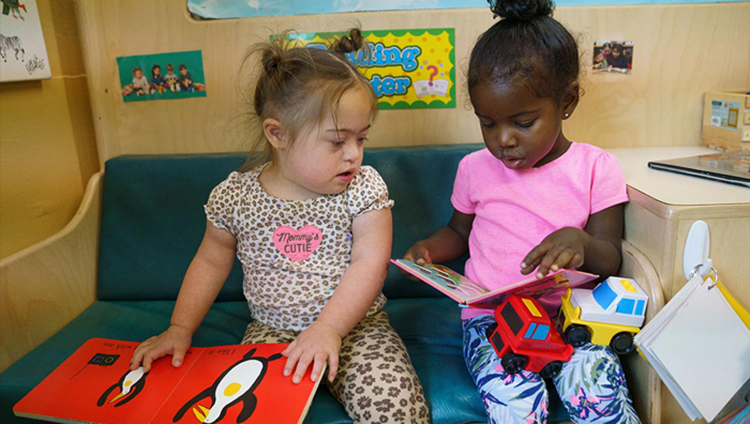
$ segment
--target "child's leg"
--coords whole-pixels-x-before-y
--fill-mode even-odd
[[[617,355],[607,346],[587,344],[576,349],[569,362],[563,364],[562,372],[553,380],[557,390],[573,421],[580,424],[589,423],[604,423],[635,424],[640,422],[632,404],[627,387],[624,374]]]
[[[332,393],[344,406],[350,417],[357,423],[385,422],[390,423],[429,423],[430,417],[425,400],[423,390],[402,340],[389,323],[387,314],[382,311],[371,316],[363,318],[343,340],[339,358],[339,369],[333,383],[329,384]]]
[[[486,337],[486,329],[496,322],[491,315],[484,315],[464,321],[463,343],[464,357],[470,373],[478,389],[491,423],[495,424],[528,423],[545,423],[547,419],[548,394],[543,380],[538,374],[525,371],[512,375],[506,374],[502,367],[500,359]]]

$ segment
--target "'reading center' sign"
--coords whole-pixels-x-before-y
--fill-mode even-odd
[[[371,84],[379,100],[379,109],[455,108],[455,45],[454,28],[438,28],[436,29],[421,29],[370,31],[364,31],[363,36],[368,40],[368,49],[347,54],[347,58],[358,67]],[[310,33],[290,34],[289,39],[297,41],[308,47],[325,49],[334,36],[339,37],[346,33]]]

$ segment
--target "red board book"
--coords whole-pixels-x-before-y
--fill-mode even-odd
[[[129,365],[132,354],[139,343],[96,338],[88,341],[13,407],[16,416],[62,423],[131,424],[160,423],[302,423],[320,381],[310,381],[310,368],[301,383],[295,385],[290,377],[284,377],[282,373],[286,360],[280,354],[289,344],[236,345],[205,348],[190,348],[181,367],[176,368],[171,365],[171,356],[153,362],[150,372],[144,373],[142,368],[131,372]]]

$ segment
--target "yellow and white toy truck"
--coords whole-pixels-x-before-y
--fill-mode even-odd
[[[559,319],[565,337],[568,343],[575,347],[579,347],[590,341],[595,344],[611,346],[616,353],[622,355],[629,353],[634,350],[633,336],[639,332],[644,320],[648,297],[635,280],[617,277],[609,277],[593,290],[568,288],[562,299],[562,304],[559,315]]]

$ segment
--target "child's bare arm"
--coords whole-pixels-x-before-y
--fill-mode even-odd
[[[185,275],[168,329],[159,335],[147,339],[135,350],[131,363],[132,370],[138,368],[142,363],[145,371],[149,371],[153,361],[167,355],[173,355],[172,364],[176,367],[181,365],[194,333],[207,313],[229,274],[233,265],[236,251],[236,239],[232,234],[207,222],[205,234],[200,246]]]
[[[555,231],[548,236],[537,246],[529,252],[521,264],[521,270],[522,274],[528,274],[537,269],[536,278],[543,278],[549,270],[556,271],[562,268],[576,268],[603,276],[608,276],[614,274],[620,266],[621,256],[620,241],[623,230],[623,204],[619,204],[591,215],[584,230],[568,227]]]
[[[317,380],[326,361],[329,363],[328,378],[331,382],[336,374],[341,341],[364,316],[381,290],[389,265],[392,237],[392,219],[390,209],[385,208],[364,213],[353,220],[353,243],[351,264],[342,276],[341,280],[332,297],[314,324],[300,334],[296,339],[282,354],[288,357],[284,371],[284,375],[290,375],[294,369],[294,383],[301,381],[309,365],[313,363],[312,379]]]
[[[458,258],[468,251],[468,241],[475,215],[468,215],[455,210],[453,216],[446,226],[440,228],[427,239],[416,242],[404,255],[402,259],[413,261],[419,263],[443,263]]]

